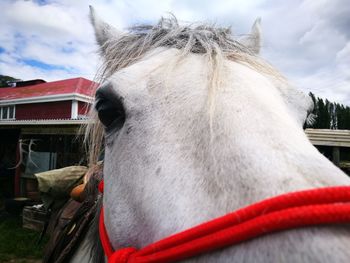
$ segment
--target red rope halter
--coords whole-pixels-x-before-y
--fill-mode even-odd
[[[104,251],[110,263],[123,263],[160,262],[173,262],[185,259],[214,250],[236,244],[265,234],[288,229],[327,224],[350,223],[350,187],[345,186],[341,187],[331,187],[294,192],[281,195],[259,202],[205,223],[166,238],[145,247],[139,250],[135,248],[125,248],[114,251],[109,240],[104,223],[103,208],[100,215],[99,227],[100,237]],[[98,188],[103,193],[103,181]]]

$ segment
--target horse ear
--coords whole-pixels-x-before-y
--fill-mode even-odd
[[[105,22],[97,16],[94,8],[90,5],[90,21],[94,28],[96,39],[100,47],[103,54],[104,56],[106,46],[106,42],[107,43],[113,40],[117,40],[122,34],[121,32]]]
[[[261,19],[260,17],[256,19],[251,29],[251,32],[247,35],[238,40],[240,41],[239,42],[245,46],[251,51],[255,54],[259,54],[261,46]]]

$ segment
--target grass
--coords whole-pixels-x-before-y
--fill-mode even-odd
[[[7,216],[6,218],[0,218],[0,262],[32,263],[41,261],[44,244],[46,240],[40,245],[36,245],[40,234],[41,233],[30,230],[22,228],[22,219],[18,217]]]

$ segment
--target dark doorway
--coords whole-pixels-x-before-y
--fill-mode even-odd
[[[16,166],[16,157],[17,145],[20,133],[20,129],[10,129],[6,130],[4,129],[0,129],[0,198],[10,198],[14,196],[14,191],[15,171],[14,167]]]

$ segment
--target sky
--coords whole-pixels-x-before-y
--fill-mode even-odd
[[[261,17],[263,38],[261,56],[287,76],[291,83],[306,92],[312,92],[318,96],[350,106],[350,0],[186,0],[28,0],[0,0],[0,21],[0,74],[11,76],[25,80],[41,78],[50,81],[76,77],[82,77],[93,79],[100,63],[92,27],[88,18],[90,3],[96,10],[97,14],[107,22],[119,29],[125,29],[131,25],[143,23],[155,23],[161,16],[165,16],[171,11],[180,21],[193,22],[203,21],[221,26],[231,26],[234,37],[249,33],[250,28],[256,18]]]

